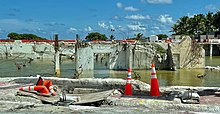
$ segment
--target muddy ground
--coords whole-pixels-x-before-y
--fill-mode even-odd
[[[46,114],[50,113],[63,114],[73,113],[86,114],[95,114],[99,113],[110,114],[115,113],[119,114],[124,113],[129,114],[138,113],[136,114],[147,113],[157,114],[160,113],[170,113],[174,114],[176,113],[180,114],[215,113],[220,113],[220,97],[211,94],[203,96],[200,96],[200,104],[185,104],[181,103],[180,99],[176,98],[172,99],[167,98],[159,99],[155,97],[151,97],[143,95],[135,96],[108,97],[111,102],[110,104],[105,103],[99,107],[91,106],[68,105],[64,106],[57,106],[49,104],[44,104],[39,100],[34,98],[22,96],[16,96],[19,87],[24,86],[24,84],[14,83],[16,82],[5,80],[0,80],[0,113],[5,114]]]

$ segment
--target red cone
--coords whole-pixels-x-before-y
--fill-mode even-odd
[[[132,96],[132,91],[131,78],[131,70],[132,69],[128,68],[128,73],[127,80],[124,92],[124,95],[127,95]]]
[[[151,83],[150,96],[160,96],[160,93],[158,81],[156,76],[156,72],[154,64],[152,64],[152,68],[151,79]]]

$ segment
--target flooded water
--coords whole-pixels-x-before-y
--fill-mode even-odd
[[[159,83],[160,86],[220,86],[220,70],[198,69],[178,69],[177,71],[173,71],[157,70],[157,76]],[[15,77],[19,76],[25,77],[30,76],[34,76],[37,74],[39,74],[43,76],[54,76],[54,69],[53,62],[50,60],[35,60],[30,64],[26,64],[26,66],[22,66],[22,63],[26,63],[21,59],[7,60],[3,59],[5,60],[0,60],[0,77]],[[95,70],[87,71],[83,71],[82,79],[87,77],[92,78],[121,78],[126,79],[127,75],[127,71],[119,71],[107,70],[106,66],[103,64],[99,62],[98,62],[94,64]],[[74,68],[74,62],[70,60],[64,60],[61,65],[61,76],[59,77],[72,78],[72,76],[73,78],[75,66]],[[141,77],[141,81],[145,82],[150,83],[151,70],[137,70],[134,72],[137,72]],[[211,66],[219,66],[220,64],[220,57],[206,57],[206,65]],[[206,76],[201,78],[196,77],[200,74],[206,74]],[[21,64],[21,68],[19,71],[17,68],[15,64]],[[133,72],[132,74],[132,78],[134,76]]]

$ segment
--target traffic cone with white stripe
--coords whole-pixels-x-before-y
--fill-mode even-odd
[[[23,87],[19,88],[19,90],[24,91],[30,91],[28,92],[38,91],[42,94],[46,94],[46,95],[50,94],[50,93],[46,87],[47,86],[25,86],[27,87]]]
[[[152,64],[152,68],[151,77],[151,85],[150,92],[150,96],[160,96],[160,93],[158,81],[157,79],[156,72],[154,64]]]
[[[128,68],[128,73],[127,80],[124,92],[124,95],[128,95],[131,96],[132,94],[132,90],[131,77],[131,68]]]
[[[54,96],[56,96],[56,93],[52,85],[51,87],[50,85],[49,89],[50,93]]]

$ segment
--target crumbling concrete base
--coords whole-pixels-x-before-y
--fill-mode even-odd
[[[142,96],[123,96],[119,98],[117,97],[112,97],[111,100],[114,101],[111,106],[107,105],[103,105],[98,108],[79,109],[79,108],[75,109],[70,106],[56,106],[49,104],[42,104],[40,100],[34,98],[28,97],[16,96],[16,91],[17,93],[19,87],[37,83],[36,82],[36,78],[33,77],[29,78],[16,78],[18,77],[10,79],[2,78],[3,81],[0,80],[1,87],[0,88],[0,113],[29,113],[35,114],[42,113],[40,114],[55,113],[89,113],[93,114],[98,113],[126,113],[130,114],[135,113],[172,113],[202,113],[206,112],[211,113],[220,113],[220,106],[218,102],[219,97],[217,96],[209,95],[215,91],[220,89],[216,87],[210,88],[212,87],[184,87],[180,86],[170,87],[160,87],[161,92],[168,91],[180,91],[189,88],[204,92],[201,97],[201,104],[183,104],[179,102],[171,100],[162,99],[158,99],[158,97],[150,97],[146,94],[142,94]],[[81,81],[86,82],[87,84],[83,83],[84,87],[88,87],[89,83],[90,87],[93,83],[92,79],[81,79],[77,80],[67,79],[63,79],[51,77],[45,77],[45,79],[51,79],[54,85],[67,85],[73,83],[78,82],[78,88]],[[96,85],[98,81],[94,79]],[[209,94],[205,90],[211,91]],[[109,87],[117,87],[115,86],[106,86]],[[147,90],[143,88],[139,90]],[[113,78],[112,80],[113,82],[115,83]],[[141,87],[140,85],[135,87]],[[214,101],[210,99],[216,99]],[[120,82],[124,83],[125,81]],[[104,87],[99,87],[102,88]]]

